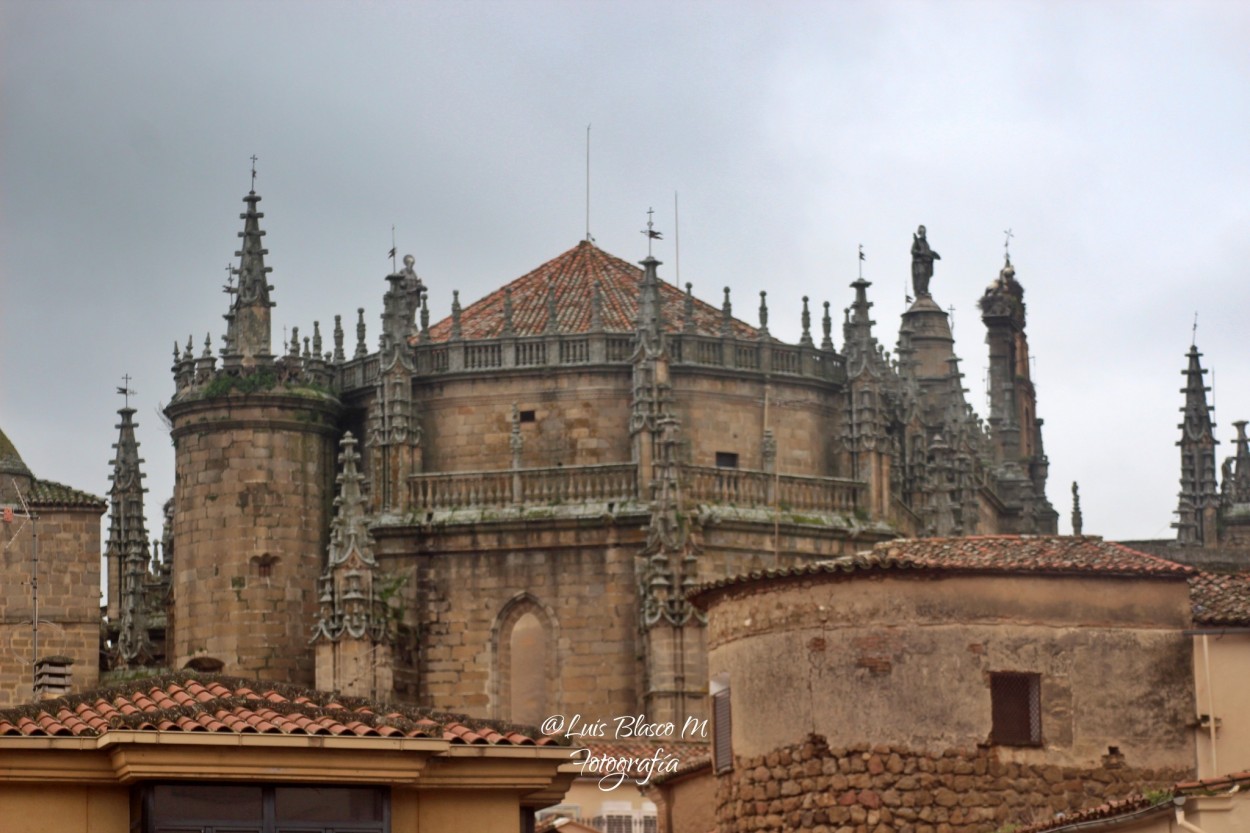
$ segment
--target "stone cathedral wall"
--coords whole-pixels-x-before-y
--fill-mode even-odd
[[[310,391],[308,396],[263,394],[177,402],[170,407],[176,451],[175,528],[177,547],[173,578],[174,640],[169,662],[176,670],[193,663],[221,663],[224,673],[313,685],[313,654],[308,642],[318,603],[318,581],[324,560],[335,470],[335,423],[337,405]]]

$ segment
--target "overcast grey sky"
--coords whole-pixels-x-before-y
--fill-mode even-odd
[[[797,340],[802,295],[845,308],[863,243],[879,339],[893,348],[909,270],[911,233],[922,222],[941,257],[931,289],[940,304],[954,307],[956,345],[976,409],[984,415],[985,338],[974,304],[1001,267],[1005,228],[1013,228],[1012,257],[1027,292],[1029,335],[1051,473],[1049,493],[1067,531],[1071,481],[1080,481],[1086,531],[1113,537],[1169,537],[1178,484],[1179,391],[1194,312],[1199,312],[1198,343],[1215,375],[1220,458],[1231,452],[1232,420],[1250,417],[1250,361],[1242,328],[1250,306],[1250,9],[1244,2],[779,2],[77,3],[0,1],[0,423],[38,476],[105,494],[122,374],[132,375],[154,535],[172,484],[172,447],[156,412],[172,395],[172,343],[223,333],[225,264],[232,261],[254,152],[276,302],[275,333],[319,319],[327,336],[336,312],[349,324],[363,305],[375,344],[392,227],[429,287],[436,319],[449,311],[453,288],[466,304],[572,246],[585,234],[585,136],[592,127],[591,228],[602,248],[632,261],[646,254],[639,231],[654,205],[663,277],[676,283],[672,195],[680,192],[681,279],[714,304],[728,284],[739,316],[754,323],[759,290],[768,289],[772,333]]]

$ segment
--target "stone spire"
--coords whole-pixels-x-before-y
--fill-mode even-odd
[[[271,309],[274,305],[269,294],[274,288],[268,282],[268,275],[273,269],[264,265],[264,257],[269,251],[262,246],[261,238],[265,235],[258,222],[264,215],[255,208],[261,198],[252,190],[243,200],[248,208],[240,217],[244,222],[244,230],[238,233],[243,241],[241,249],[234,254],[240,258],[237,287],[227,286],[226,291],[233,296],[230,311],[225,315],[228,325],[222,354],[225,369],[235,371],[239,369],[268,366],[273,360],[271,349]]]
[[[1219,499],[1216,480],[1214,424],[1206,395],[1210,388],[1206,386],[1204,377],[1207,371],[1201,367],[1200,358],[1196,345],[1192,345],[1187,355],[1188,365],[1182,373],[1186,379],[1185,387],[1179,391],[1185,395],[1185,403],[1181,410],[1185,418],[1178,427],[1183,433],[1177,444],[1181,450],[1181,486],[1178,502],[1178,521],[1172,525],[1177,529],[1179,544],[1213,546],[1217,543],[1215,522]]]
[[[1250,439],[1246,434],[1247,421],[1242,420],[1232,423],[1237,432],[1235,443],[1236,454],[1224,461],[1221,485],[1223,501],[1226,507],[1237,504],[1250,504]]]
[[[113,446],[116,452],[110,477],[110,524],[106,548],[109,579],[109,614],[120,621],[116,662],[121,667],[142,667],[152,660],[152,647],[147,630],[144,589],[150,561],[150,553],[143,507],[145,488],[142,483],[145,476],[142,471],[133,418],[135,410],[127,405],[118,411],[122,421],[115,426],[119,431],[119,440]]]
[[[326,568],[321,577],[320,609],[311,640],[316,645],[316,687],[348,695],[377,698],[389,697],[393,675],[390,618],[385,583],[373,553],[373,539],[369,532],[362,486],[365,477],[360,473],[356,439],[348,432],[343,436],[339,458],[342,468],[336,479],[340,491],[334,502],[335,514],[331,527]]]

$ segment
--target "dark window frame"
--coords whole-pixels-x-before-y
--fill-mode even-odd
[[[712,760],[714,773],[719,775],[733,770],[732,727],[732,718],[730,694],[730,688],[727,686],[711,694],[712,728]]]
[[[303,833],[389,833],[391,829],[390,789],[382,786],[347,784],[305,784],[229,782],[215,783],[153,782],[137,786],[132,796],[132,813],[138,808],[140,816],[131,818],[131,833],[283,833],[288,830]],[[257,821],[213,818],[160,819],[156,817],[156,790],[163,787],[177,787],[183,789],[199,787],[243,787],[259,789],[261,793],[261,819]],[[381,798],[381,819],[373,821],[313,821],[277,818],[277,789],[343,789],[374,790]]]
[[[992,744],[1001,746],[1038,747],[1042,745],[1041,707],[1040,697],[1041,674],[1028,672],[990,672],[991,713],[992,721],[990,739]]]
[[[739,456],[738,452],[718,451],[715,454],[715,464],[716,468],[729,469],[739,469]]]

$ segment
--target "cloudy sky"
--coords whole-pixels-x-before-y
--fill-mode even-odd
[[[1002,265],[1004,230],[1012,229],[1011,255],[1027,292],[1030,343],[1051,471],[1050,494],[1067,532],[1071,481],[1080,481],[1086,531],[1117,538],[1168,537],[1177,496],[1180,372],[1198,313],[1197,341],[1214,373],[1220,456],[1230,453],[1231,421],[1250,417],[1250,359],[1243,330],[1250,304],[1250,6],[1240,2],[663,2],[210,3],[0,1],[0,423],[38,476],[105,494],[123,373],[131,375],[150,490],[149,525],[172,490],[172,447],[157,412],[172,394],[172,343],[223,333],[225,267],[233,258],[253,153],[276,299],[275,334],[364,309],[375,341],[393,224],[401,253],[413,252],[437,313],[449,311],[453,288],[467,303],[574,245],[586,232],[586,135],[591,127],[590,229],[605,250],[634,261],[646,253],[639,231],[654,205],[663,275],[715,303],[730,285],[739,315],[754,323],[759,290],[768,289],[773,334],[797,340],[802,296],[847,307],[861,243],[881,340],[893,347],[909,273],[911,232],[922,222],[941,257],[931,289],[941,305],[954,307],[955,333],[972,400],[984,415],[985,344],[974,303]],[[674,253],[674,193],[680,193],[680,265]]]

